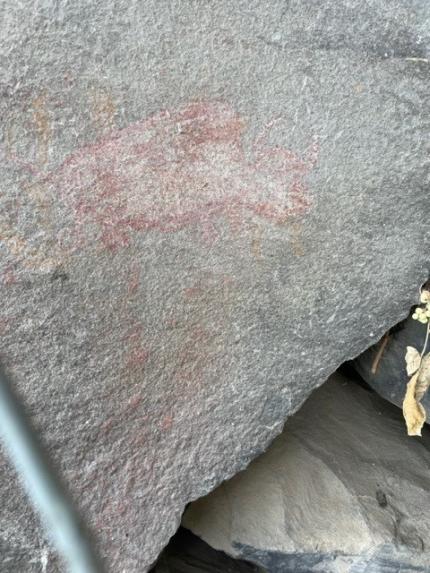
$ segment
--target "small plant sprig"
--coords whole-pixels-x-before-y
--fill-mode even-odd
[[[412,316],[413,319],[418,321],[424,324],[429,323],[430,313],[430,303],[427,303],[424,308],[418,306]]]
[[[426,325],[426,333],[423,347],[421,353],[414,347],[408,346],[405,357],[407,374],[411,377],[408,384],[403,404],[403,411],[409,436],[421,435],[421,430],[426,420],[426,412],[421,403],[422,399],[430,385],[430,352],[426,354],[430,331],[430,290],[422,290],[420,297],[420,305],[416,307],[412,317],[415,320]]]

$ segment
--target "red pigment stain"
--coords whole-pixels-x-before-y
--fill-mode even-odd
[[[8,266],[4,271],[2,274],[1,281],[4,285],[9,286],[18,282],[17,280],[17,276],[15,272],[11,266]]]
[[[140,270],[138,266],[134,264],[131,269],[130,272],[127,287],[127,292],[128,296],[132,296],[136,294],[138,291],[139,286],[140,282]]]
[[[139,410],[143,400],[141,394],[136,394],[131,396],[125,405],[119,404],[118,408],[101,424],[100,429],[102,435],[107,435],[113,428],[122,426],[126,420],[130,420],[130,417]],[[145,422],[149,418],[141,413],[138,414],[140,421]]]
[[[201,296],[203,292],[201,287],[199,286],[192,286],[194,287],[189,287],[184,289],[184,294],[187,298],[192,299],[196,297]]]
[[[54,201],[60,200],[72,213],[80,240],[75,247],[89,240],[88,229],[96,229],[96,237],[106,249],[115,251],[129,245],[134,232],[158,231],[164,233],[175,232],[192,225],[201,225],[204,233],[210,239],[213,235],[213,220],[222,216],[229,218],[233,229],[252,214],[275,223],[283,223],[291,217],[305,215],[310,209],[310,199],[306,178],[316,163],[317,146],[312,144],[304,157],[280,146],[269,146],[264,135],[256,139],[251,153],[246,153],[243,142],[245,122],[228,104],[217,102],[195,102],[176,110],[161,112],[121,130],[116,130],[98,142],[83,148],[69,156],[61,166],[37,181]]]
[[[11,320],[8,318],[4,318],[0,317],[0,335],[6,334],[10,326]]]
[[[148,349],[144,347],[143,338],[143,326],[138,323],[133,323],[126,334],[125,339],[127,351],[125,362],[127,367],[131,369],[142,368],[145,366],[150,354]]]
[[[173,417],[171,414],[167,414],[162,418],[160,426],[162,430],[166,431],[167,430],[171,428],[173,424]]]
[[[166,328],[171,329],[173,329],[177,327],[180,323],[178,319],[174,318],[169,318],[166,322]]]

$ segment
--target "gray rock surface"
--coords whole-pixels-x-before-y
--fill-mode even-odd
[[[421,439],[407,438],[401,412],[375,394],[336,374],[310,397],[301,410],[288,421],[284,430],[267,451],[245,470],[204,498],[191,504],[184,516],[183,524],[214,547],[238,558],[248,559],[263,567],[270,573],[371,573],[430,572],[430,522],[428,514],[430,503],[430,432],[426,428]]]
[[[34,421],[93,530],[111,572],[145,572],[177,528],[184,506],[246,466],[280,431],[286,418],[346,359],[356,356],[406,315],[428,273],[429,223],[429,177],[428,134],[430,5],[422,0],[295,2],[252,0],[202,2],[155,0],[2,2],[0,45],[1,182],[0,211],[0,355],[23,396]],[[15,558],[23,571],[56,572],[57,566],[25,504],[6,459],[0,463],[0,519],[5,571],[16,571]]]
[[[405,355],[407,346],[416,347],[421,353],[424,343],[426,330],[426,326],[412,319],[408,318],[390,332],[388,341],[381,356],[375,373],[372,372],[372,366],[380,348],[381,342],[373,346],[356,358],[353,362],[354,367],[364,380],[377,392],[386,399],[400,407],[402,406],[409,378],[405,368]],[[430,396],[427,392],[422,399],[422,403],[428,413],[430,411]]]

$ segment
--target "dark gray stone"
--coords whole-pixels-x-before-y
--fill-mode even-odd
[[[277,436],[284,422],[340,363],[357,355],[406,315],[428,273],[429,225],[429,175],[428,134],[430,5],[420,0],[297,2],[251,0],[202,2],[155,0],[44,2],[1,1],[0,112],[2,119],[0,225],[0,354],[23,396],[35,423],[94,532],[111,572],[145,572],[178,526],[184,506],[243,468]],[[30,515],[17,510],[25,503],[6,461],[1,461],[0,520],[9,555],[29,554],[28,571],[40,571],[42,535]],[[55,570],[50,551],[43,561],[47,573]]]
[[[426,326],[409,317],[390,332],[389,339],[381,356],[375,373],[372,372],[372,366],[380,348],[380,343],[373,346],[356,358],[353,362],[355,368],[364,380],[377,392],[386,399],[401,408],[409,378],[405,366],[405,357],[407,346],[413,346],[421,352],[425,340]],[[427,412],[430,412],[430,396],[427,392],[421,401]]]
[[[428,573],[430,569],[430,521],[428,517],[430,474],[430,431],[425,429],[422,440],[407,437],[400,411],[380,397],[339,375],[335,375],[311,396],[299,412],[288,421],[284,430],[265,453],[245,470],[204,498],[191,504],[185,513],[183,524],[215,548],[226,552],[239,559],[247,559],[263,567],[269,573],[388,573],[415,572]]]

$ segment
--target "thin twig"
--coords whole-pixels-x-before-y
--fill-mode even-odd
[[[427,323],[427,327],[425,340],[423,348],[421,355],[421,361],[426,351],[429,338],[430,330],[430,319]]]
[[[381,342],[380,346],[372,364],[371,371],[372,374],[375,375],[377,371],[379,364],[385,349],[388,343],[390,336],[389,332],[387,332],[383,337],[380,342]]]

